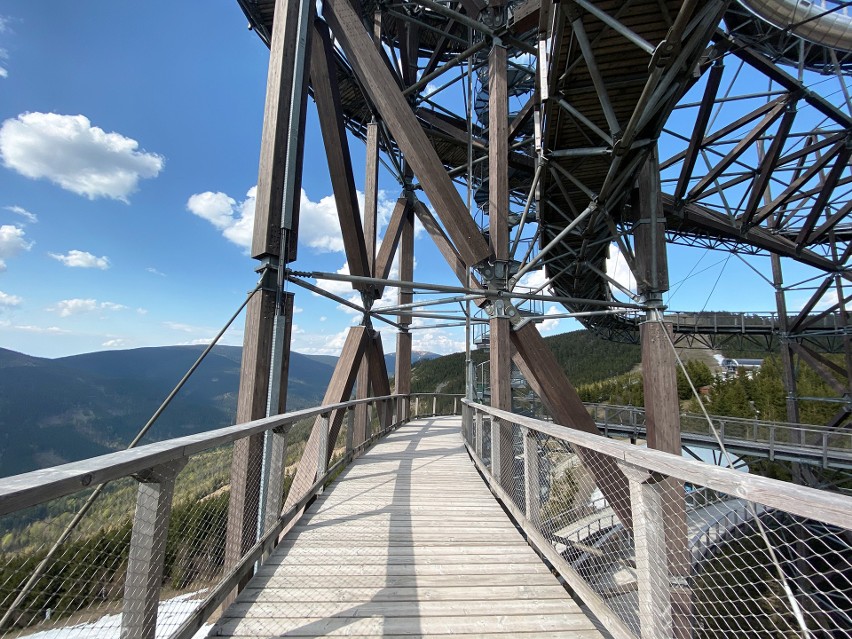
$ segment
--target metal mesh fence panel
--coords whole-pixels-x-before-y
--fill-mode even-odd
[[[77,493],[36,506],[3,518],[0,527],[3,543],[0,583],[0,612],[4,616],[3,635],[28,634],[61,628],[64,637],[93,636],[92,629],[97,627],[102,631],[118,630],[123,591],[136,498],[136,481],[127,478],[110,483],[48,562],[42,565],[49,552],[92,491]]]
[[[631,462],[630,450],[642,451],[644,446],[627,446],[607,455],[586,450],[564,439],[543,433],[523,421],[520,446],[515,446],[515,473],[506,493],[523,517],[522,526],[549,548],[548,556],[570,586],[582,592],[599,616],[614,618],[618,633],[640,637],[852,637],[852,527],[825,523],[793,485],[759,478],[772,484],[768,494],[789,496],[788,509],[768,507],[743,497],[754,485],[748,472],[720,471],[741,489],[725,492],[704,485],[712,475],[695,463],[692,482],[667,476],[665,462],[658,467],[643,457]],[[489,442],[484,440],[480,457],[490,473]],[[847,496],[831,496],[831,504],[849,503]],[[477,445],[475,427],[467,441],[474,450]],[[488,422],[488,416],[476,415],[471,423]],[[481,428],[487,439],[491,428]]]

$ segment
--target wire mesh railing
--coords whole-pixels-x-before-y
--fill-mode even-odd
[[[4,479],[0,491],[0,636],[161,638],[181,639],[204,634],[219,608],[250,575],[302,513],[307,503],[350,462],[371,444],[407,420],[408,397],[397,395],[348,402],[298,411]],[[307,450],[318,456],[315,480],[282,509],[296,468]],[[252,486],[231,475],[233,457],[244,454],[247,443],[258,437],[279,454],[252,455],[245,476],[262,478]],[[353,439],[354,406],[365,403],[372,405],[371,435],[362,443]],[[96,486],[106,483],[100,495],[54,553],[48,552]],[[304,445],[311,428],[325,430],[325,446],[314,452]],[[236,510],[254,515],[242,518],[242,539],[228,528]],[[435,409],[449,411],[458,399],[435,398]],[[335,438],[331,424],[342,424]]]
[[[615,637],[852,637],[852,498],[734,471],[601,437],[466,401],[463,433],[468,449],[494,490],[534,544]]]

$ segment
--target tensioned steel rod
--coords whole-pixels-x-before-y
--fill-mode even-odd
[[[509,252],[509,255],[514,258],[522,233],[531,204],[543,170],[543,164],[540,160],[537,164],[526,202],[516,232],[515,237]]]
[[[618,33],[627,39],[649,55],[653,55],[655,49],[653,45],[630,29],[611,15],[601,10],[591,3],[586,0],[573,0],[574,3],[582,7],[587,11],[599,19]]]
[[[386,307],[374,307],[372,310],[376,312],[392,314],[399,310],[444,304],[452,304],[458,302],[462,302],[476,299],[481,297],[481,295],[474,295],[462,295],[445,298],[426,300],[404,304],[397,305]]]
[[[582,221],[596,208],[590,205],[576,218],[559,233],[543,248],[539,252],[535,258],[522,267],[512,279],[513,285],[516,283],[556,246]]]
[[[581,112],[563,98],[559,98],[558,103],[560,107],[569,113],[569,114],[582,123],[593,132],[597,134],[603,141],[610,145],[613,144],[612,136],[607,134]]]
[[[574,35],[581,50],[590,76],[595,87],[599,102],[604,114],[611,132],[614,135],[622,130],[609,98],[605,83],[598,67],[591,44],[583,24],[582,17],[577,17],[571,24]]]
[[[363,276],[315,271],[307,272],[303,271],[287,270],[288,278],[295,277],[305,277],[320,280],[324,280],[373,284],[385,287],[389,286],[393,288],[409,288],[451,293],[469,293],[479,298],[498,299],[525,299],[618,308],[644,310],[648,309],[645,305],[615,301],[579,298],[567,296],[544,296],[498,290],[478,289],[463,287],[419,282],[377,278]]]
[[[374,311],[359,306],[343,298],[324,290],[296,277],[294,277],[288,272],[286,279],[296,285],[348,307],[361,313],[369,315],[401,330],[401,325],[385,318]]]
[[[58,551],[103,492],[109,482],[105,482],[98,485],[80,508],[26,582],[22,587],[18,595],[0,620],[0,629],[4,628],[20,605],[41,577]],[[126,448],[135,448],[139,442],[143,438],[193,374],[253,297],[261,289],[263,277],[261,279],[243,302],[193,364]]]

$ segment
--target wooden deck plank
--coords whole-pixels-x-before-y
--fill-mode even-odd
[[[211,636],[249,637],[292,636],[431,636],[528,637],[548,635],[577,639],[600,639],[601,635],[512,524],[472,466],[461,442],[457,418],[431,418],[410,423],[385,438],[359,459],[314,503],[211,631]]]

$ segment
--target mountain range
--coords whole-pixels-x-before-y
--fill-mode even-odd
[[[129,443],[203,350],[204,346],[170,346],[97,352],[52,359],[33,357],[0,347],[0,477],[12,475],[122,449]],[[154,426],[143,443],[210,430],[234,423],[240,369],[241,347],[216,346]],[[292,410],[320,404],[337,360],[331,356],[312,356],[291,352],[287,408]],[[434,353],[419,352],[413,360],[437,357]],[[394,354],[385,357],[392,376]]]

